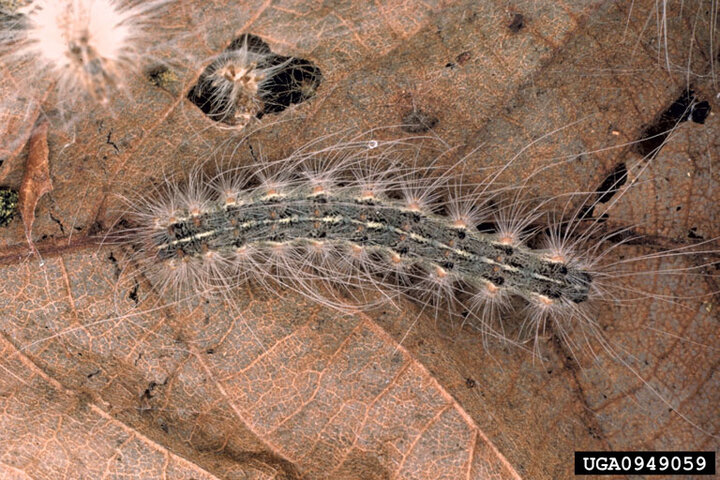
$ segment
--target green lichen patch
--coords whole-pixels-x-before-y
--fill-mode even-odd
[[[18,191],[5,187],[0,187],[0,227],[3,227],[10,223],[17,213],[18,205]]]

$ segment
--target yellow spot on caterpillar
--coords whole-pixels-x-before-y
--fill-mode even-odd
[[[504,235],[499,239],[499,243],[503,245],[512,245],[515,243],[515,239],[513,236],[509,235]]]
[[[453,228],[462,229],[467,229],[468,225],[466,221],[462,219],[458,219],[453,222],[452,226]]]
[[[412,212],[418,212],[421,210],[420,205],[420,203],[416,200],[410,200],[407,205],[406,209]]]
[[[550,306],[554,304],[554,300],[544,295],[536,294],[536,298],[540,301],[540,303],[546,306]]]
[[[275,188],[274,187],[270,187],[266,192],[265,196],[262,197],[261,200],[269,200],[277,198],[284,198],[286,195],[283,194]]]
[[[500,288],[493,283],[489,281],[485,283],[485,293],[489,295],[490,296],[494,296],[499,292]]]
[[[545,258],[549,261],[556,263],[566,263],[567,260],[565,256],[558,252],[556,252]]]

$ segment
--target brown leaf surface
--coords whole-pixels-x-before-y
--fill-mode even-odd
[[[35,211],[38,201],[46,194],[53,190],[49,169],[49,151],[47,139],[49,126],[47,122],[43,121],[33,129],[29,139],[28,156],[23,169],[23,176],[19,192],[19,199],[18,208],[21,214],[26,237],[31,249],[35,249],[32,239],[32,229],[35,219]]]
[[[414,110],[438,119],[431,132],[456,148],[448,164],[475,150],[465,161],[470,175],[521,154],[501,181],[514,182],[547,165],[527,186],[543,197],[596,189],[617,164],[647,165],[638,186],[607,207],[611,222],[635,224],[656,243],[623,247],[622,256],[657,252],[657,246],[689,244],[688,231],[707,239],[718,237],[718,115],[711,114],[704,124],[682,123],[654,161],[646,163],[631,145],[686,88],[688,66],[694,92],[718,111],[712,56],[707,2],[687,1],[669,17],[667,53],[676,68],[666,69],[665,48],[655,27],[657,5],[651,0],[625,2],[386,2],[371,6],[359,3],[185,1],[174,4],[163,25],[187,31],[166,52],[179,83],[164,90],[137,78],[112,114],[92,108],[68,130],[52,123],[49,138],[53,192],[39,200],[33,236],[47,263],[17,255],[25,248],[19,221],[0,231],[0,439],[0,475],[4,478],[234,478],[262,479],[509,478],[544,479],[571,478],[573,450],[709,450],[718,448],[719,337],[716,301],[706,295],[718,289],[712,277],[647,274],[631,286],[663,295],[682,293],[689,299],[672,303],[649,297],[623,308],[612,304],[598,312],[598,320],[621,360],[598,348],[574,350],[550,337],[543,342],[543,363],[521,350],[492,344],[486,350],[478,333],[420,313],[416,305],[344,316],[286,291],[273,293],[247,287],[233,293],[232,303],[213,299],[180,306],[152,297],[147,279],[122,284],[132,270],[120,248],[94,245],[91,236],[108,228],[118,218],[113,194],[146,190],[164,174],[185,171],[196,163],[237,149],[240,162],[253,161],[238,134],[219,129],[184,97],[205,65],[202,59],[221,50],[240,31],[262,36],[276,53],[312,59],[323,71],[323,83],[313,99],[268,118],[248,143],[272,159],[315,138],[350,128],[358,131],[398,124]],[[648,261],[636,269],[684,268],[709,261],[703,256]],[[10,84],[20,84],[20,72],[2,69]],[[24,172],[15,169],[6,181],[19,183]]]

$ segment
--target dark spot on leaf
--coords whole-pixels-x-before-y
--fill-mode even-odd
[[[159,425],[162,430],[166,433],[169,433],[169,428],[167,424],[167,423],[162,420],[159,420]]]
[[[160,87],[164,85],[163,77],[167,74],[168,70],[167,66],[162,65],[158,65],[149,69],[146,74],[150,82],[154,85]]]
[[[113,132],[111,128],[107,135],[106,141],[106,145],[107,144],[113,147],[116,153],[120,152],[119,148],[116,143],[112,140],[112,134]]]
[[[710,104],[706,101],[702,101],[693,105],[691,109],[691,120],[696,123],[700,124],[704,124],[705,121],[711,110]]]
[[[604,180],[597,191],[600,195],[597,202],[604,203],[609,201],[617,192],[621,186],[625,184],[627,180],[627,168],[625,163],[620,163],[615,168]]]
[[[59,227],[63,236],[65,233],[65,231],[64,226],[61,221],[50,213],[49,215],[52,221],[56,223]]]
[[[137,282],[136,281],[134,286],[128,295],[128,298],[131,300],[136,304],[138,304],[138,295],[139,283]]]
[[[699,235],[695,232],[697,232],[697,227],[693,227],[689,230],[688,234],[688,238],[693,239],[701,240],[705,238],[701,235]]]
[[[404,115],[402,120],[403,126],[403,130],[409,133],[423,133],[428,131],[437,125],[438,121],[437,117],[431,114],[421,110],[416,110],[414,109]]]
[[[635,145],[635,150],[643,156],[655,155],[660,150],[669,134],[678,124],[691,119],[693,122],[703,124],[711,109],[708,101],[698,101],[694,91],[690,87],[682,92],[678,98],[665,110],[658,116],[656,121],[644,129],[639,140]]]
[[[268,79],[264,87],[269,92],[262,96],[265,106],[257,118],[261,118],[264,114],[281,112],[291,105],[301,103],[313,97],[322,80],[321,70],[312,62],[306,59],[291,57],[282,57],[278,56],[276,61],[280,63],[286,61],[288,62],[283,69]]]
[[[151,381],[148,386],[143,393],[141,397],[141,399],[149,399],[153,398],[153,393],[154,389],[159,385],[155,381]]]
[[[469,51],[465,51],[456,56],[456,63],[461,66],[468,62],[471,58],[471,54]]]
[[[525,20],[523,15],[519,13],[516,13],[508,27],[513,33],[516,33],[523,29],[525,25]]]

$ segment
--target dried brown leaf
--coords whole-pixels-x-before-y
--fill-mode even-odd
[[[32,229],[35,219],[35,211],[38,201],[46,194],[53,190],[49,169],[49,151],[47,138],[49,124],[43,121],[33,129],[29,142],[29,153],[25,163],[23,177],[19,192],[19,200],[18,207],[21,214],[28,243],[33,250],[35,249],[32,239]]]
[[[18,256],[25,229],[13,224],[0,235],[0,476],[11,478],[241,478],[264,479],[508,478],[571,479],[573,450],[718,449],[718,352],[717,305],[708,294],[718,289],[711,276],[645,275],[647,289],[661,297],[682,289],[688,299],[677,303],[649,297],[629,308],[605,308],[596,319],[614,344],[623,346],[625,365],[601,350],[571,352],[550,336],[545,364],[522,351],[492,344],[486,351],[476,331],[448,327],[408,302],[403,309],[343,315],[287,291],[273,293],[249,286],[232,293],[232,301],[198,300],[188,308],[153,296],[151,287],[119,247],[93,245],[92,236],[118,219],[114,194],[147,190],[169,173],[183,172],[214,155],[237,151],[237,163],[253,161],[248,145],[274,159],[315,138],[349,128],[359,131],[400,123],[412,111],[433,115],[430,130],[456,148],[457,157],[479,149],[464,162],[471,173],[524,153],[501,181],[516,182],[542,166],[557,163],[534,177],[529,188],[546,198],[596,188],[618,163],[640,160],[631,144],[685,89],[686,72],[667,69],[654,47],[655,2],[537,2],[424,2],[346,3],[178,1],[167,15],[166,24],[193,28],[172,47],[199,61],[172,69],[180,87],[172,92],[136,78],[112,115],[89,107],[72,136],[57,128],[49,131],[53,204],[37,204],[34,230],[45,265]],[[709,238],[718,237],[718,115],[703,124],[683,123],[641,177],[644,181],[609,209],[610,222],[641,224],[651,243],[624,248],[618,255],[651,253],[664,244],[689,245],[688,230]],[[247,142],[217,127],[185,98],[206,63],[203,59],[222,50],[240,31],[260,35],[278,53],[311,59],[322,68],[324,82],[311,100],[263,120],[263,128]],[[691,67],[696,93],[717,111],[707,46],[704,2],[690,1],[670,19],[669,56]],[[650,262],[637,270],[697,266],[708,259],[687,257],[677,263]],[[648,389],[650,385],[673,403],[683,419]],[[18,85],[16,71],[2,73]]]

